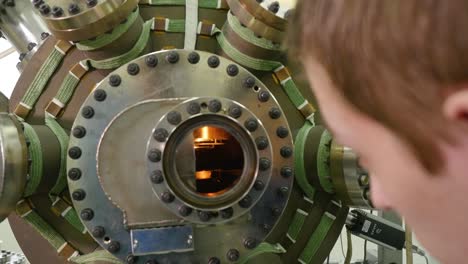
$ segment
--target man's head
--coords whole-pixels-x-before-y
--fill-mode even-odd
[[[459,263],[468,248],[468,237],[461,235],[468,230],[468,199],[464,197],[468,192],[468,33],[468,2],[463,0],[446,1],[430,0],[410,1],[404,0],[374,1],[304,0],[299,2],[296,16],[291,28],[295,35],[290,39],[301,58],[325,119],[338,141],[353,148],[361,157],[361,162],[370,172],[373,186],[372,198],[377,205],[393,208],[403,215],[432,253],[447,263]]]

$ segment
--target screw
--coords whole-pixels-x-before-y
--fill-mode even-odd
[[[269,169],[271,166],[271,161],[269,159],[265,158],[261,158],[259,163],[259,167],[261,171],[265,171]]]
[[[367,174],[363,174],[359,176],[359,185],[362,186],[368,186],[369,184],[369,178]]]
[[[228,111],[230,116],[237,119],[238,118],[242,115],[242,109],[239,107],[235,105],[234,105],[230,107]]]
[[[212,68],[216,68],[220,65],[220,61],[218,57],[216,56],[213,56],[209,57],[208,61],[208,65]]]
[[[190,215],[192,213],[193,209],[187,206],[183,205],[181,206],[180,206],[178,211],[181,216],[186,217]]]
[[[259,101],[263,102],[267,102],[270,98],[270,93],[267,91],[261,91],[258,95],[258,97]]]
[[[266,149],[269,145],[268,139],[266,137],[262,136],[260,137],[259,137],[255,140],[258,150],[262,150]]]
[[[108,251],[112,253],[115,253],[119,251],[120,249],[120,243],[116,241],[112,241],[109,245],[108,247]]]
[[[92,235],[97,238],[100,238],[104,237],[105,233],[105,231],[104,227],[100,226],[96,226],[92,231]]]
[[[137,63],[132,63],[127,66],[127,70],[128,74],[134,76],[138,74],[140,70],[140,69]]]
[[[244,125],[248,131],[253,132],[258,128],[258,124],[257,120],[253,118],[249,118],[249,119],[245,121]]]
[[[276,132],[277,132],[277,136],[281,138],[285,138],[289,135],[289,131],[286,127],[282,126],[278,127],[278,128]]]
[[[23,61],[27,54],[28,53],[21,53],[19,57],[19,60],[22,61]]]
[[[178,62],[179,60],[179,54],[175,51],[171,51],[166,57],[166,59],[168,62],[173,64]]]
[[[277,207],[276,207],[272,209],[272,215],[276,217],[280,215],[281,213],[281,209]]]
[[[214,257],[213,257],[209,259],[208,264],[220,264],[221,262],[218,258]]]
[[[37,44],[36,43],[30,42],[27,47],[28,51],[30,51],[34,49],[35,46],[36,48]]]
[[[164,192],[161,196],[161,200],[166,203],[171,203],[173,202],[175,198],[173,194],[172,194],[168,191]]]
[[[231,249],[227,252],[227,256],[226,254],[228,260],[232,262],[238,261],[238,260],[240,256],[240,255],[239,251],[236,249]]]
[[[132,255],[128,255],[126,259],[127,264],[135,264],[137,262],[138,258],[138,257]]]
[[[257,243],[256,244],[256,239],[251,237],[249,237],[244,240],[244,245],[246,249],[253,249],[255,248]]]
[[[69,5],[68,10],[71,15],[74,15],[79,13],[80,11],[80,9],[78,5],[74,3],[73,3]]]
[[[43,3],[43,0],[32,0],[32,4],[33,4],[35,8],[39,8]]]
[[[227,71],[226,69],[228,75],[233,77],[238,75],[239,71],[239,67],[238,69],[237,65],[231,64],[227,67]]]
[[[200,113],[201,109],[200,105],[197,103],[193,102],[189,104],[187,108],[187,112],[191,115],[194,115]]]
[[[42,32],[41,35],[41,40],[45,40],[50,34],[46,32]]]
[[[160,128],[156,130],[153,135],[153,138],[159,142],[165,142],[169,134],[167,130],[163,128]]]
[[[82,110],[81,112],[83,117],[87,119],[89,119],[93,117],[95,113],[93,108],[90,106],[85,106]]]
[[[85,199],[86,195],[86,192],[84,190],[80,189],[77,190],[72,193],[72,198],[77,201],[81,201]]]
[[[243,208],[247,208],[251,206],[252,202],[252,198],[248,195],[247,195],[240,201],[239,202],[239,206]]]
[[[179,112],[173,111],[169,113],[168,112],[167,118],[168,122],[173,125],[178,125],[182,120],[181,114]]]
[[[271,226],[267,224],[263,224],[262,223],[261,228],[265,233],[267,233],[271,230]]]
[[[196,52],[192,52],[188,55],[188,59],[189,63],[194,64],[198,63],[200,60],[200,55]]]
[[[94,213],[92,209],[87,208],[87,209],[82,210],[80,214],[81,218],[85,221],[89,221],[93,219],[94,217]]]
[[[199,219],[203,222],[207,222],[211,219],[211,215],[207,212],[203,211],[199,211],[198,213]]]
[[[228,208],[221,211],[221,217],[224,219],[228,219],[232,217],[234,212],[233,208]]]
[[[265,186],[263,181],[259,180],[257,180],[254,185],[254,189],[258,191],[259,191],[263,190]]]
[[[86,133],[86,129],[82,126],[77,126],[74,128],[73,129],[72,133],[75,138],[81,138],[85,137]]]
[[[159,184],[163,182],[164,180],[164,178],[161,170],[156,170],[152,172],[150,176],[152,182],[156,184]]]
[[[290,147],[285,146],[280,149],[280,153],[283,158],[288,158],[292,156],[293,152],[292,148]]]
[[[287,196],[289,192],[289,188],[287,187],[282,187],[278,189],[278,193],[279,197],[283,198],[287,197]]]
[[[105,91],[101,89],[97,89],[94,93],[94,99],[99,102],[101,102],[105,100],[107,96],[106,92]]]
[[[61,17],[63,14],[63,9],[59,7],[56,7],[56,6],[52,8],[52,15],[55,17]]]
[[[245,88],[253,88],[255,86],[256,82],[255,78],[250,76],[248,77],[244,80],[244,84],[243,84]]]
[[[74,159],[75,160],[80,158],[82,154],[82,152],[80,148],[78,147],[73,147],[69,149],[68,153],[70,158]]]
[[[209,111],[215,113],[219,112],[221,110],[222,106],[221,102],[220,101],[215,99],[215,100],[210,101],[208,107]]]
[[[279,2],[275,1],[276,2],[271,3],[268,8],[268,10],[276,14],[276,12],[277,14],[280,8],[280,6]]]
[[[41,4],[39,8],[40,13],[45,16],[46,14],[47,16],[50,12],[50,8],[49,5],[45,4]]]
[[[281,113],[282,114],[280,109],[275,107],[274,107],[270,110],[269,114],[272,119],[277,119],[281,117]]]
[[[280,172],[281,176],[285,178],[289,178],[293,176],[293,172],[292,168],[288,167],[283,167]]]
[[[149,151],[148,155],[148,159],[153,162],[160,162],[162,157],[162,154],[160,150],[156,149],[153,149]]]
[[[153,68],[157,66],[158,64],[158,59],[155,55],[151,55],[147,57],[146,56],[145,62],[148,67],[152,67]]]
[[[96,6],[97,2],[97,0],[87,0],[86,2],[88,7],[91,7],[89,8]]]
[[[120,85],[121,83],[121,77],[118,75],[111,75],[109,78],[109,83],[112,87],[116,87]]]
[[[82,175],[82,173],[80,169],[76,168],[73,168],[69,170],[68,175],[68,176],[71,180],[76,181],[80,179]]]

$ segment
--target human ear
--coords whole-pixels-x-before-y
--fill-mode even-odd
[[[452,121],[468,123],[468,86],[464,89],[460,89],[452,93],[447,97],[443,103],[443,113],[445,117]]]

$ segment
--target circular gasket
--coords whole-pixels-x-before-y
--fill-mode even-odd
[[[136,263],[144,263],[149,260],[155,260],[162,264],[177,261],[181,263],[199,262],[204,263],[214,256],[224,261],[229,261],[226,257],[228,250],[236,249],[241,257],[248,253],[253,247],[246,248],[243,242],[247,239],[262,242],[270,232],[264,226],[274,228],[288,201],[289,192],[279,195],[279,190],[292,190],[293,177],[283,177],[281,171],[285,168],[293,168],[294,157],[283,158],[280,153],[281,147],[293,147],[291,132],[283,138],[276,136],[276,132],[279,127],[289,128],[286,114],[276,119],[271,118],[269,112],[273,108],[282,109],[274,97],[265,102],[259,101],[257,93],[269,90],[261,81],[245,69],[237,64],[239,71],[236,76],[230,76],[226,70],[233,62],[221,57],[219,67],[211,68],[206,61],[214,55],[206,52],[196,52],[201,57],[198,63],[189,62],[188,57],[192,52],[181,50],[155,52],[141,57],[131,62],[139,65],[140,71],[135,75],[130,75],[127,71],[128,64],[123,66],[104,79],[96,88],[106,92],[106,101],[96,101],[92,93],[84,102],[81,109],[92,109],[93,115],[78,115],[72,129],[82,126],[87,132],[82,138],[70,137],[69,149],[79,147],[81,154],[78,158],[67,157],[67,171],[80,171],[80,177],[69,178],[69,187],[71,192],[81,189],[87,194],[82,201],[72,201],[78,213],[84,210],[93,210],[93,218],[83,222],[89,231],[104,228],[105,233],[94,237],[99,244],[117,257],[125,261],[133,251],[135,244],[131,236],[131,230],[137,228],[129,223],[125,211],[113,197],[115,193],[104,188],[106,178],[99,174],[99,146],[108,129],[117,117],[125,116],[126,112],[133,107],[148,101],[183,102],[187,100],[201,98],[216,98],[224,102],[233,102],[243,110],[238,123],[247,128],[249,134],[263,131],[269,135],[269,150],[272,156],[269,162],[259,158],[257,165],[271,172],[270,181],[256,185],[260,192],[277,195],[264,195],[255,203],[251,200],[251,209],[228,224],[202,225],[186,221],[182,215],[191,212],[190,208],[178,208],[179,225],[192,225],[194,232],[193,240],[194,250],[190,252],[170,253],[140,256]],[[144,193],[146,198],[152,196],[151,200],[159,201],[151,189],[152,183],[147,171],[147,153],[143,148],[141,153],[136,153],[137,157],[141,154],[141,166],[132,170],[146,171],[142,176],[138,173],[120,176],[144,177],[150,193]],[[153,138],[153,129],[161,118],[157,118],[145,136],[140,139],[146,143]],[[210,216],[221,218],[236,214],[236,210],[227,209]],[[172,63],[165,60],[169,52],[177,52],[180,58],[177,62]],[[190,111],[194,116],[199,112],[202,116],[203,106],[189,105]],[[147,65],[146,60],[150,56],[158,61],[158,65]],[[126,158],[119,158],[115,163],[128,168]],[[247,120],[249,116],[258,120],[254,130]],[[232,120],[233,116],[225,115],[220,111],[230,112],[222,107],[217,114]],[[249,87],[245,86],[245,80],[253,80],[256,85]],[[135,153],[119,153],[133,158]],[[138,186],[125,186],[129,192]],[[174,124],[178,124],[177,116],[171,118]],[[118,77],[119,82],[109,81]],[[143,195],[137,191],[132,195]],[[204,217],[205,211],[201,211],[200,215]],[[161,151],[161,161],[165,154]],[[155,107],[155,111],[161,108]]]

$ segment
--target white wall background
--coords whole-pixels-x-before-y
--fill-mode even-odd
[[[16,67],[19,55],[15,52],[0,60],[0,91],[8,97],[10,97],[16,82],[19,76],[19,73]],[[1,249],[5,249],[17,252],[22,252],[12,233],[7,220],[0,224],[0,241],[4,241],[0,246]],[[357,237],[352,237],[353,245],[353,260],[362,260],[364,255],[363,250],[364,244],[364,240]],[[330,255],[330,263],[343,263],[344,257],[342,252],[340,240],[339,239]],[[3,39],[0,39],[0,53],[10,48],[11,47],[8,42]],[[414,264],[425,264],[425,260],[422,257],[414,255]],[[377,246],[371,243],[368,243],[368,250],[372,252],[377,252]],[[342,234],[343,242],[343,250],[346,254],[346,234],[344,230]],[[435,260],[431,259],[431,264],[438,264]]]

